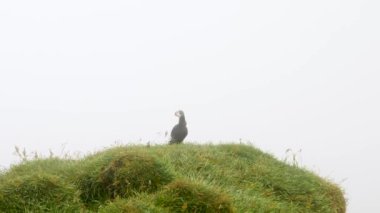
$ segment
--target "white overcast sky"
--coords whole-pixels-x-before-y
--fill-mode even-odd
[[[50,149],[59,154],[64,146],[67,151],[84,153],[109,146],[116,141],[125,143],[138,141],[164,143],[164,135],[177,121],[173,114],[178,108],[185,111],[189,129],[188,141],[237,141],[241,138],[282,159],[286,149],[302,150],[299,156],[303,165],[341,184],[345,189],[349,202],[348,213],[374,212],[379,209],[380,152],[380,2],[373,0],[332,0],[310,1],[299,0],[245,1],[202,1],[154,0],[136,1],[104,1],[92,0],[40,1],[13,0],[0,2],[0,166],[5,168],[18,160],[13,154],[15,145],[45,154]]]

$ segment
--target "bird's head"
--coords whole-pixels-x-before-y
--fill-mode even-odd
[[[178,110],[180,111],[175,112],[175,116],[180,117],[184,116],[184,112],[182,110]]]

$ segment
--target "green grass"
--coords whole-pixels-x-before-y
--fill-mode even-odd
[[[183,145],[137,146],[121,146],[113,147],[77,160],[53,158],[27,160],[0,173],[0,212],[140,212],[286,212],[303,213],[307,212],[344,213],[346,205],[342,190],[335,184],[305,169],[279,161],[273,157],[251,146],[234,144],[222,145],[204,145],[182,144]]]

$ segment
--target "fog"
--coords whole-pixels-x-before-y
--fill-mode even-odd
[[[288,155],[284,152],[289,149],[296,153],[300,164],[341,185],[346,192],[349,213],[373,212],[379,209],[380,187],[377,183],[380,178],[379,132],[380,128],[380,24],[380,2],[367,0],[275,1],[119,1],[70,0],[64,1],[0,1],[0,168],[4,169],[20,160],[14,153],[16,146],[48,155],[50,149],[56,155],[69,153],[82,155],[115,144],[144,143],[163,144],[168,142],[164,135],[177,121],[174,112],[179,109],[184,110],[189,128],[188,143],[248,142],[282,160]]]

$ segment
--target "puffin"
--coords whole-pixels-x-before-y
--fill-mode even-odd
[[[186,126],[187,124],[185,118],[184,112],[182,110],[178,110],[180,111],[175,112],[175,116],[179,117],[179,122],[173,128],[171,132],[171,138],[169,142],[169,144],[181,144],[187,135],[188,134],[188,130]]]

